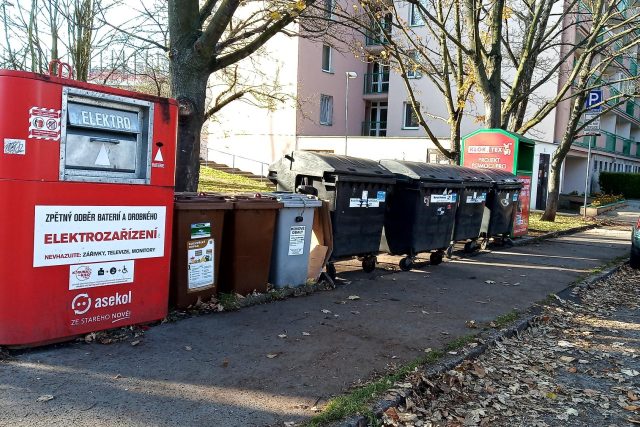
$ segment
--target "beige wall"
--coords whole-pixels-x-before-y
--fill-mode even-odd
[[[298,70],[298,79],[297,96],[300,107],[296,115],[296,129],[298,135],[309,136],[331,136],[344,135],[347,130],[345,126],[346,72],[357,72],[358,78],[349,80],[349,135],[361,135],[361,123],[364,119],[365,108],[362,96],[364,76],[367,65],[348,52],[348,46],[339,46],[340,50],[332,48],[331,72],[322,71],[322,42],[306,39],[299,39],[297,64]],[[321,94],[333,96],[333,118],[331,126],[320,125],[320,98]]]

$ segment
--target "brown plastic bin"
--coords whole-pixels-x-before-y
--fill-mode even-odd
[[[257,197],[236,196],[233,200],[234,209],[225,224],[225,242],[222,257],[219,291],[234,294],[247,295],[255,291],[262,293],[266,292],[270,266],[276,219],[278,211],[284,206],[274,198],[265,196]]]
[[[220,259],[223,231],[226,213],[233,208],[233,204],[223,196],[212,194],[176,194],[174,208],[174,221],[171,284],[169,301],[171,306],[183,309],[196,303],[198,299],[206,301],[216,294],[219,275]]]

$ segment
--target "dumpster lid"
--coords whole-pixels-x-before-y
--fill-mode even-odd
[[[419,180],[425,182],[444,182],[454,184],[462,182],[462,178],[459,173],[455,171],[456,166],[397,160],[389,160],[385,159],[380,161],[383,166],[398,175],[406,177],[415,180]]]
[[[216,193],[203,193],[186,192],[182,193],[175,193],[174,200],[175,209],[182,210],[217,210],[232,209],[234,204],[228,202],[228,198],[223,195]]]
[[[236,195],[229,199],[233,203],[234,209],[260,210],[263,209],[280,209],[284,206],[275,197],[261,194],[239,194],[241,195]]]
[[[284,207],[286,208],[290,207],[294,208],[298,207],[303,208],[314,208],[322,206],[322,201],[315,196],[297,193],[285,192],[272,192],[270,193],[260,193],[264,196],[268,196],[275,197],[279,202],[283,203]]]
[[[461,166],[456,166],[453,170],[466,185],[475,185],[479,186],[483,185],[489,188],[492,184],[492,180],[487,174],[483,173],[483,170],[475,169],[470,168]]]
[[[349,156],[303,151],[298,150],[284,157],[291,162],[291,171],[302,172],[306,175],[321,177],[326,173],[332,173],[346,175],[352,175],[376,177],[393,179],[394,175],[375,161],[367,159],[353,157]],[[269,170],[274,170],[274,164]]]
[[[488,176],[494,184],[500,185],[521,186],[521,183],[518,181],[516,176],[509,172],[493,169],[483,169],[479,170]]]

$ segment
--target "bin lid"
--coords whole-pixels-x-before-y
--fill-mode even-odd
[[[228,198],[220,194],[214,193],[175,193],[174,200],[174,207],[178,210],[218,210],[231,209],[233,208],[233,204],[229,202]]]
[[[459,177],[463,182],[465,186],[473,186],[478,187],[482,186],[486,187],[490,187],[493,183],[491,178],[481,170],[460,166],[453,166],[452,172],[457,173]]]
[[[456,166],[397,160],[389,160],[385,159],[380,161],[383,166],[396,174],[397,177],[402,177],[425,182],[434,182],[455,184],[459,184],[463,181],[459,173],[455,171]]]
[[[511,188],[515,187],[520,188],[522,185],[517,179],[515,175],[509,172],[504,171],[495,169],[483,169],[480,171],[488,176],[491,180],[493,184],[499,187],[507,187]]]
[[[285,192],[274,192],[270,193],[262,193],[263,196],[268,196],[275,197],[279,202],[283,203],[285,208],[314,208],[322,206],[322,201],[315,196],[297,193]]]
[[[323,177],[325,173],[332,173],[342,175],[354,175],[394,179],[394,175],[377,162],[372,160],[348,156],[324,153],[320,153],[298,150],[287,156],[282,161],[275,164],[270,167],[271,171],[276,170],[286,164],[288,170],[311,176]]]
[[[233,204],[234,209],[239,210],[245,209],[250,210],[282,209],[283,205],[274,196],[259,194],[244,194],[236,195],[229,199]]]

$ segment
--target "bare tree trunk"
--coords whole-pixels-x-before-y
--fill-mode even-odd
[[[548,186],[548,196],[544,214],[541,218],[544,221],[555,221],[556,214],[558,209],[560,188],[561,169],[564,157],[559,155],[558,151],[555,152],[552,158]]]

